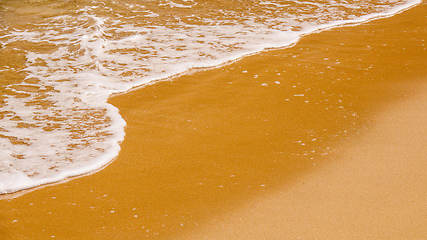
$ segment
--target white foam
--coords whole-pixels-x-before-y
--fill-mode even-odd
[[[294,6],[282,1],[270,0],[259,3],[253,2],[261,11],[254,13],[231,9],[211,9],[205,12],[220,11],[226,18],[213,17],[193,7],[204,8],[195,0],[175,2],[168,0],[155,6],[152,1],[146,4],[124,4],[115,1],[103,2],[89,1],[85,7],[60,16],[53,17],[31,24],[33,28],[23,29],[15,26],[4,29],[0,41],[2,46],[22,41],[29,41],[35,44],[48,44],[56,46],[52,51],[42,53],[26,48],[27,66],[24,70],[27,74],[26,79],[39,79],[39,83],[26,84],[40,88],[37,92],[22,90],[23,83],[7,85],[9,91],[28,95],[27,97],[8,95],[1,110],[8,113],[0,121],[1,127],[0,150],[2,154],[0,161],[0,193],[7,193],[62,180],[68,177],[91,172],[104,166],[117,156],[124,136],[124,121],[115,107],[106,102],[111,93],[122,92],[146,83],[178,74],[193,68],[215,66],[266,49],[286,46],[296,43],[303,35],[344,24],[357,23],[380,17],[389,16],[421,2],[417,0],[405,1],[383,1],[384,5],[370,5],[366,2],[350,4],[345,1],[332,1],[326,4],[298,1],[294,1]],[[300,14],[302,8],[313,8],[320,9],[317,15]],[[165,17],[171,10],[175,15],[173,24]],[[341,11],[342,6],[351,14]],[[189,19],[199,24],[190,24]],[[37,100],[39,104],[30,104]]]

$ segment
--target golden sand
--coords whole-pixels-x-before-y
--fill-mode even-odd
[[[0,236],[4,239],[45,239],[54,236],[60,239],[140,239],[144,238],[211,239],[294,239],[298,237],[329,239],[355,238],[364,239],[413,239],[426,237],[426,164],[426,114],[421,112],[425,107],[427,57],[425,41],[427,34],[426,4],[423,4],[391,18],[376,20],[360,26],[343,27],[306,36],[293,47],[261,53],[220,68],[197,72],[146,87],[109,99],[120,111],[127,123],[125,140],[118,158],[103,170],[94,174],[56,185],[44,187],[17,197],[0,201]]]
[[[208,220],[200,228],[192,230],[174,239],[425,239],[427,235],[427,206],[426,177],[427,133],[427,94],[427,85],[425,85],[422,92],[403,102],[394,104],[380,113],[375,118],[375,124],[369,132],[353,139],[343,145],[325,162],[316,166],[315,170],[300,176],[277,191],[261,196],[247,202],[242,206],[223,215],[220,219]]]

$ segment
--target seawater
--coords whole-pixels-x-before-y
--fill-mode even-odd
[[[417,0],[316,0],[296,1],[274,0],[61,0],[0,0],[0,193],[10,193],[97,170],[114,159],[120,151],[119,143],[124,139],[125,122],[115,107],[106,102],[111,94],[127,91],[132,88],[181,73],[193,68],[212,67],[265,49],[288,46],[296,42],[305,34],[348,23],[357,23],[378,17],[389,16],[421,2]]]

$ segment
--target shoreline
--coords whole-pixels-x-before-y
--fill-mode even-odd
[[[325,31],[332,31],[338,28],[344,28],[362,25],[374,21],[386,18],[390,18],[396,15],[400,14],[413,8],[419,6],[417,5],[423,4],[422,0],[419,2],[416,0],[412,3],[408,3],[409,6],[401,6],[393,12],[387,12],[380,14],[376,14],[376,16],[367,18],[359,21],[347,20],[342,20],[343,23],[331,24],[324,24],[327,26],[322,26],[315,30],[307,31],[299,36],[297,41],[293,41],[292,40],[290,44],[277,47],[267,47],[261,50],[253,52],[246,53],[236,58],[232,58],[216,65],[211,65],[204,67],[193,67],[189,69],[179,73],[173,74],[169,76],[161,78],[156,78],[145,83],[132,87],[129,89],[124,91],[113,93],[110,95],[109,99],[122,95],[128,94],[129,92],[136,91],[150,85],[156,84],[160,82],[169,81],[173,81],[185,75],[191,75],[199,72],[208,71],[219,68],[222,68],[232,64],[240,61],[244,59],[255,55],[267,53],[273,51],[281,50],[294,47],[300,40],[306,36],[313,34],[319,33]]]
[[[165,81],[173,81],[184,75],[190,75],[202,71],[207,71],[227,66],[248,57],[269,52],[293,47],[296,44],[305,36],[344,27],[349,27],[356,26],[380,19],[392,17],[410,9],[422,3],[422,1],[412,0],[412,2],[396,7],[395,10],[390,10],[383,13],[377,13],[360,17],[362,19],[356,20],[343,20],[328,24],[324,24],[315,28],[315,29],[305,31],[297,37],[297,40],[289,40],[290,44],[278,47],[268,47],[261,50],[244,54],[237,58],[231,57],[231,60],[227,60],[217,65],[202,67],[194,67],[179,73],[173,74],[167,77],[151,80],[143,84],[135,86],[127,90],[121,92],[113,93],[108,97],[108,99],[135,91],[150,85]],[[82,171],[82,173],[75,173],[79,170],[74,170],[64,171],[61,175],[66,177],[55,176],[47,179],[43,179],[42,183],[34,186],[32,185],[17,191],[5,192],[0,194],[0,199],[10,199],[36,189],[69,181],[73,179],[90,175],[102,170],[114,161],[118,157],[116,156],[107,161],[101,161],[83,168],[88,169],[94,169],[87,171]],[[59,180],[51,180],[53,179],[61,179]],[[94,167],[96,166],[102,166],[100,167]]]
[[[374,129],[377,123],[371,123],[375,114],[416,94],[421,82],[425,82],[425,48],[421,40],[425,38],[425,3],[390,18],[374,20],[361,25],[330,30],[306,36],[292,47],[260,53],[222,67],[180,76],[176,80],[157,83],[110,99],[111,103],[118,107],[128,123],[120,157],[103,170],[95,174],[63,183],[38,189],[18,198],[0,201],[2,207],[0,233],[13,240],[31,236],[37,239],[52,236],[72,239],[76,236],[94,239],[153,237],[170,238],[212,225],[211,220],[233,213],[234,209],[242,209],[254,199],[267,199],[268,195],[295,183],[302,177],[320,171],[316,166],[333,165],[330,157],[339,146]],[[200,77],[207,81],[196,81]]]

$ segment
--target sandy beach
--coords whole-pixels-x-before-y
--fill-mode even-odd
[[[117,159],[103,169],[90,175],[24,192],[2,196],[0,202],[0,239],[146,239],[422,239],[427,238],[427,180],[425,159],[427,154],[427,54],[425,42],[427,35],[427,4],[423,4],[390,18],[380,19],[357,26],[347,26],[309,35],[292,47],[263,52],[215,69],[200,70],[112,97],[109,102],[117,107],[127,123],[126,136]]]
[[[213,220],[187,235],[180,236],[175,239],[424,239],[426,235],[426,190],[425,157],[427,117],[425,111],[427,98],[424,91],[410,99],[394,105],[377,116],[374,126],[366,134],[349,142],[338,148],[331,158],[333,163],[328,162],[320,165],[316,170],[300,176],[280,190],[252,200],[218,219]]]

